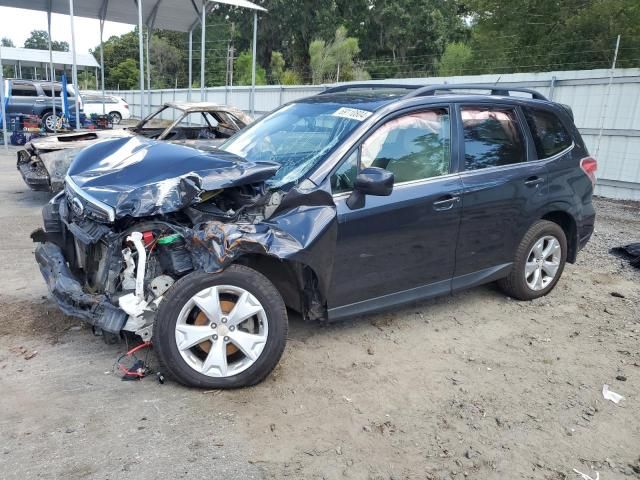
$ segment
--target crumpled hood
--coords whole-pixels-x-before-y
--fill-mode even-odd
[[[274,175],[281,165],[270,162],[249,162],[235,155],[222,151],[206,152],[189,147],[151,140],[141,137],[131,137],[102,142],[89,147],[76,156],[68,172],[74,183],[90,196],[114,208],[117,219],[125,216],[142,217],[174,212],[198,202],[200,193],[235,186],[262,182]]]

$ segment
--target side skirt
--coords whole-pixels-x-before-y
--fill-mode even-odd
[[[513,264],[507,263],[469,274],[438,282],[354,303],[329,309],[328,316],[329,321],[335,321],[374,312],[386,310],[397,306],[448,294],[497,280],[507,276]]]

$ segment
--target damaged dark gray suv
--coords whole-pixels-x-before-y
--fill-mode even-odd
[[[566,262],[573,262],[592,234],[595,216],[591,201],[596,167],[574,125],[569,108],[549,101],[535,91],[492,86],[430,86],[357,84],[337,87],[286,105],[232,137],[216,153],[136,137],[111,140],[89,147],[78,154],[68,173],[64,190],[43,209],[44,228],[33,233],[37,261],[53,296],[64,313],[83,318],[106,336],[136,335],[154,344],[164,372],[185,385],[213,388],[241,387],[262,381],[277,364],[285,346],[288,325],[287,307],[300,313],[305,320],[329,321],[358,315],[495,281],[512,297],[526,301],[547,294],[557,284]]]

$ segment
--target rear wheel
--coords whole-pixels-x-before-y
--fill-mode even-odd
[[[261,382],[277,364],[285,347],[288,323],[285,305],[278,291],[269,280],[257,271],[241,265],[232,265],[220,274],[191,273],[176,282],[165,296],[158,310],[154,327],[153,343],[158,355],[163,373],[187,386],[211,388],[234,388],[252,385]]]
[[[58,114],[54,115],[53,112],[46,112],[42,118],[42,123],[46,131],[50,133],[55,131],[60,130],[62,125],[61,118]]]
[[[509,276],[499,281],[499,285],[506,294],[519,300],[531,300],[546,295],[554,288],[561,276],[566,262],[567,248],[567,242],[565,234],[561,227],[555,223],[541,219],[533,225],[525,235],[517,250],[512,269]]]
[[[109,119],[111,123],[115,125],[120,124],[120,123],[122,120],[122,115],[118,112],[114,111],[109,113]]]

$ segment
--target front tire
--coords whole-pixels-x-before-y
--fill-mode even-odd
[[[288,328],[287,312],[281,296],[272,283],[261,273],[242,265],[232,265],[221,273],[213,274],[194,272],[178,280],[167,293],[159,307],[154,325],[153,342],[161,364],[160,370],[171,378],[187,386],[218,389],[244,387],[259,383],[275,368],[284,350]]]
[[[497,282],[499,286],[507,295],[520,300],[532,300],[546,295],[555,287],[561,276],[566,262],[567,250],[567,241],[564,231],[558,224],[544,220],[539,220],[528,230],[517,249],[512,269],[509,276]]]

